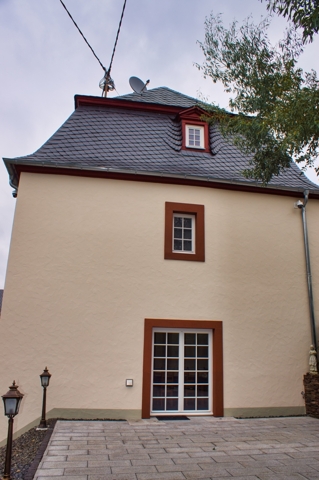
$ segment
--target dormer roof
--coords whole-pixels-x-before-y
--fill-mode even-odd
[[[179,117],[182,119],[189,120],[189,121],[194,120],[201,120],[201,118],[203,115],[207,115],[207,113],[204,109],[199,107],[200,106],[195,105],[185,110],[183,110],[179,113]]]

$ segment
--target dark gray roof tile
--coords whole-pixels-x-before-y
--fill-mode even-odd
[[[189,108],[202,102],[192,97],[187,96],[166,87],[160,87],[145,91],[141,96],[141,94],[133,93],[116,97],[114,98],[121,100],[128,100],[132,101],[149,103],[165,105],[170,106],[176,106],[185,108]]]
[[[182,150],[182,136],[181,125],[172,114],[112,107],[86,105],[78,107],[63,125],[41,148],[31,155],[14,159],[12,163],[79,168],[84,169],[100,168],[119,171],[161,174],[166,176],[181,175],[232,182],[237,181],[247,184],[256,184],[256,182],[245,178],[241,173],[248,165],[248,159],[232,144],[224,139],[216,125],[210,128],[210,143],[211,153]],[[120,99],[178,106],[184,108],[188,108],[196,104],[196,100],[164,87],[148,91],[141,96],[136,94],[123,95]],[[290,188],[319,190],[318,186],[309,181],[293,162],[291,167],[270,182],[271,186],[278,188]]]

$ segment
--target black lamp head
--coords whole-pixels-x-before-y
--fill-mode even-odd
[[[24,395],[19,392],[18,387],[15,382],[14,380],[12,386],[9,387],[10,390],[4,395],[2,397],[4,403],[4,407],[5,415],[12,418],[18,414],[20,405],[23,397]]]
[[[41,383],[42,387],[46,387],[45,388],[49,386],[50,379],[51,375],[48,370],[46,366],[43,372],[40,376]]]

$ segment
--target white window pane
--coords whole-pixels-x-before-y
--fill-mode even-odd
[[[179,239],[183,238],[183,229],[181,228],[174,228],[174,237],[175,239]]]
[[[192,251],[192,242],[188,240],[185,240],[184,243],[184,250],[187,251]]]
[[[172,237],[173,245],[173,251],[183,252],[190,253],[194,252],[194,242],[195,234],[194,230],[195,226],[195,216],[187,214],[183,215],[178,214],[174,214],[173,219],[173,239]]]
[[[174,240],[174,250],[181,251],[182,249],[182,240]]]
[[[192,127],[187,125],[186,128],[185,132],[186,138],[186,146],[191,147],[200,148],[204,149],[204,127]]]

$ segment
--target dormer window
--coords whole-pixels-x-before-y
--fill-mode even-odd
[[[185,124],[186,130],[186,147],[191,148],[205,149],[204,148],[204,128],[203,126],[191,125]]]
[[[189,150],[200,151],[210,153],[209,126],[207,122],[203,120],[203,116],[208,114],[204,110],[196,106],[195,106],[181,112],[180,112],[178,116],[181,122],[182,126],[182,150]]]

